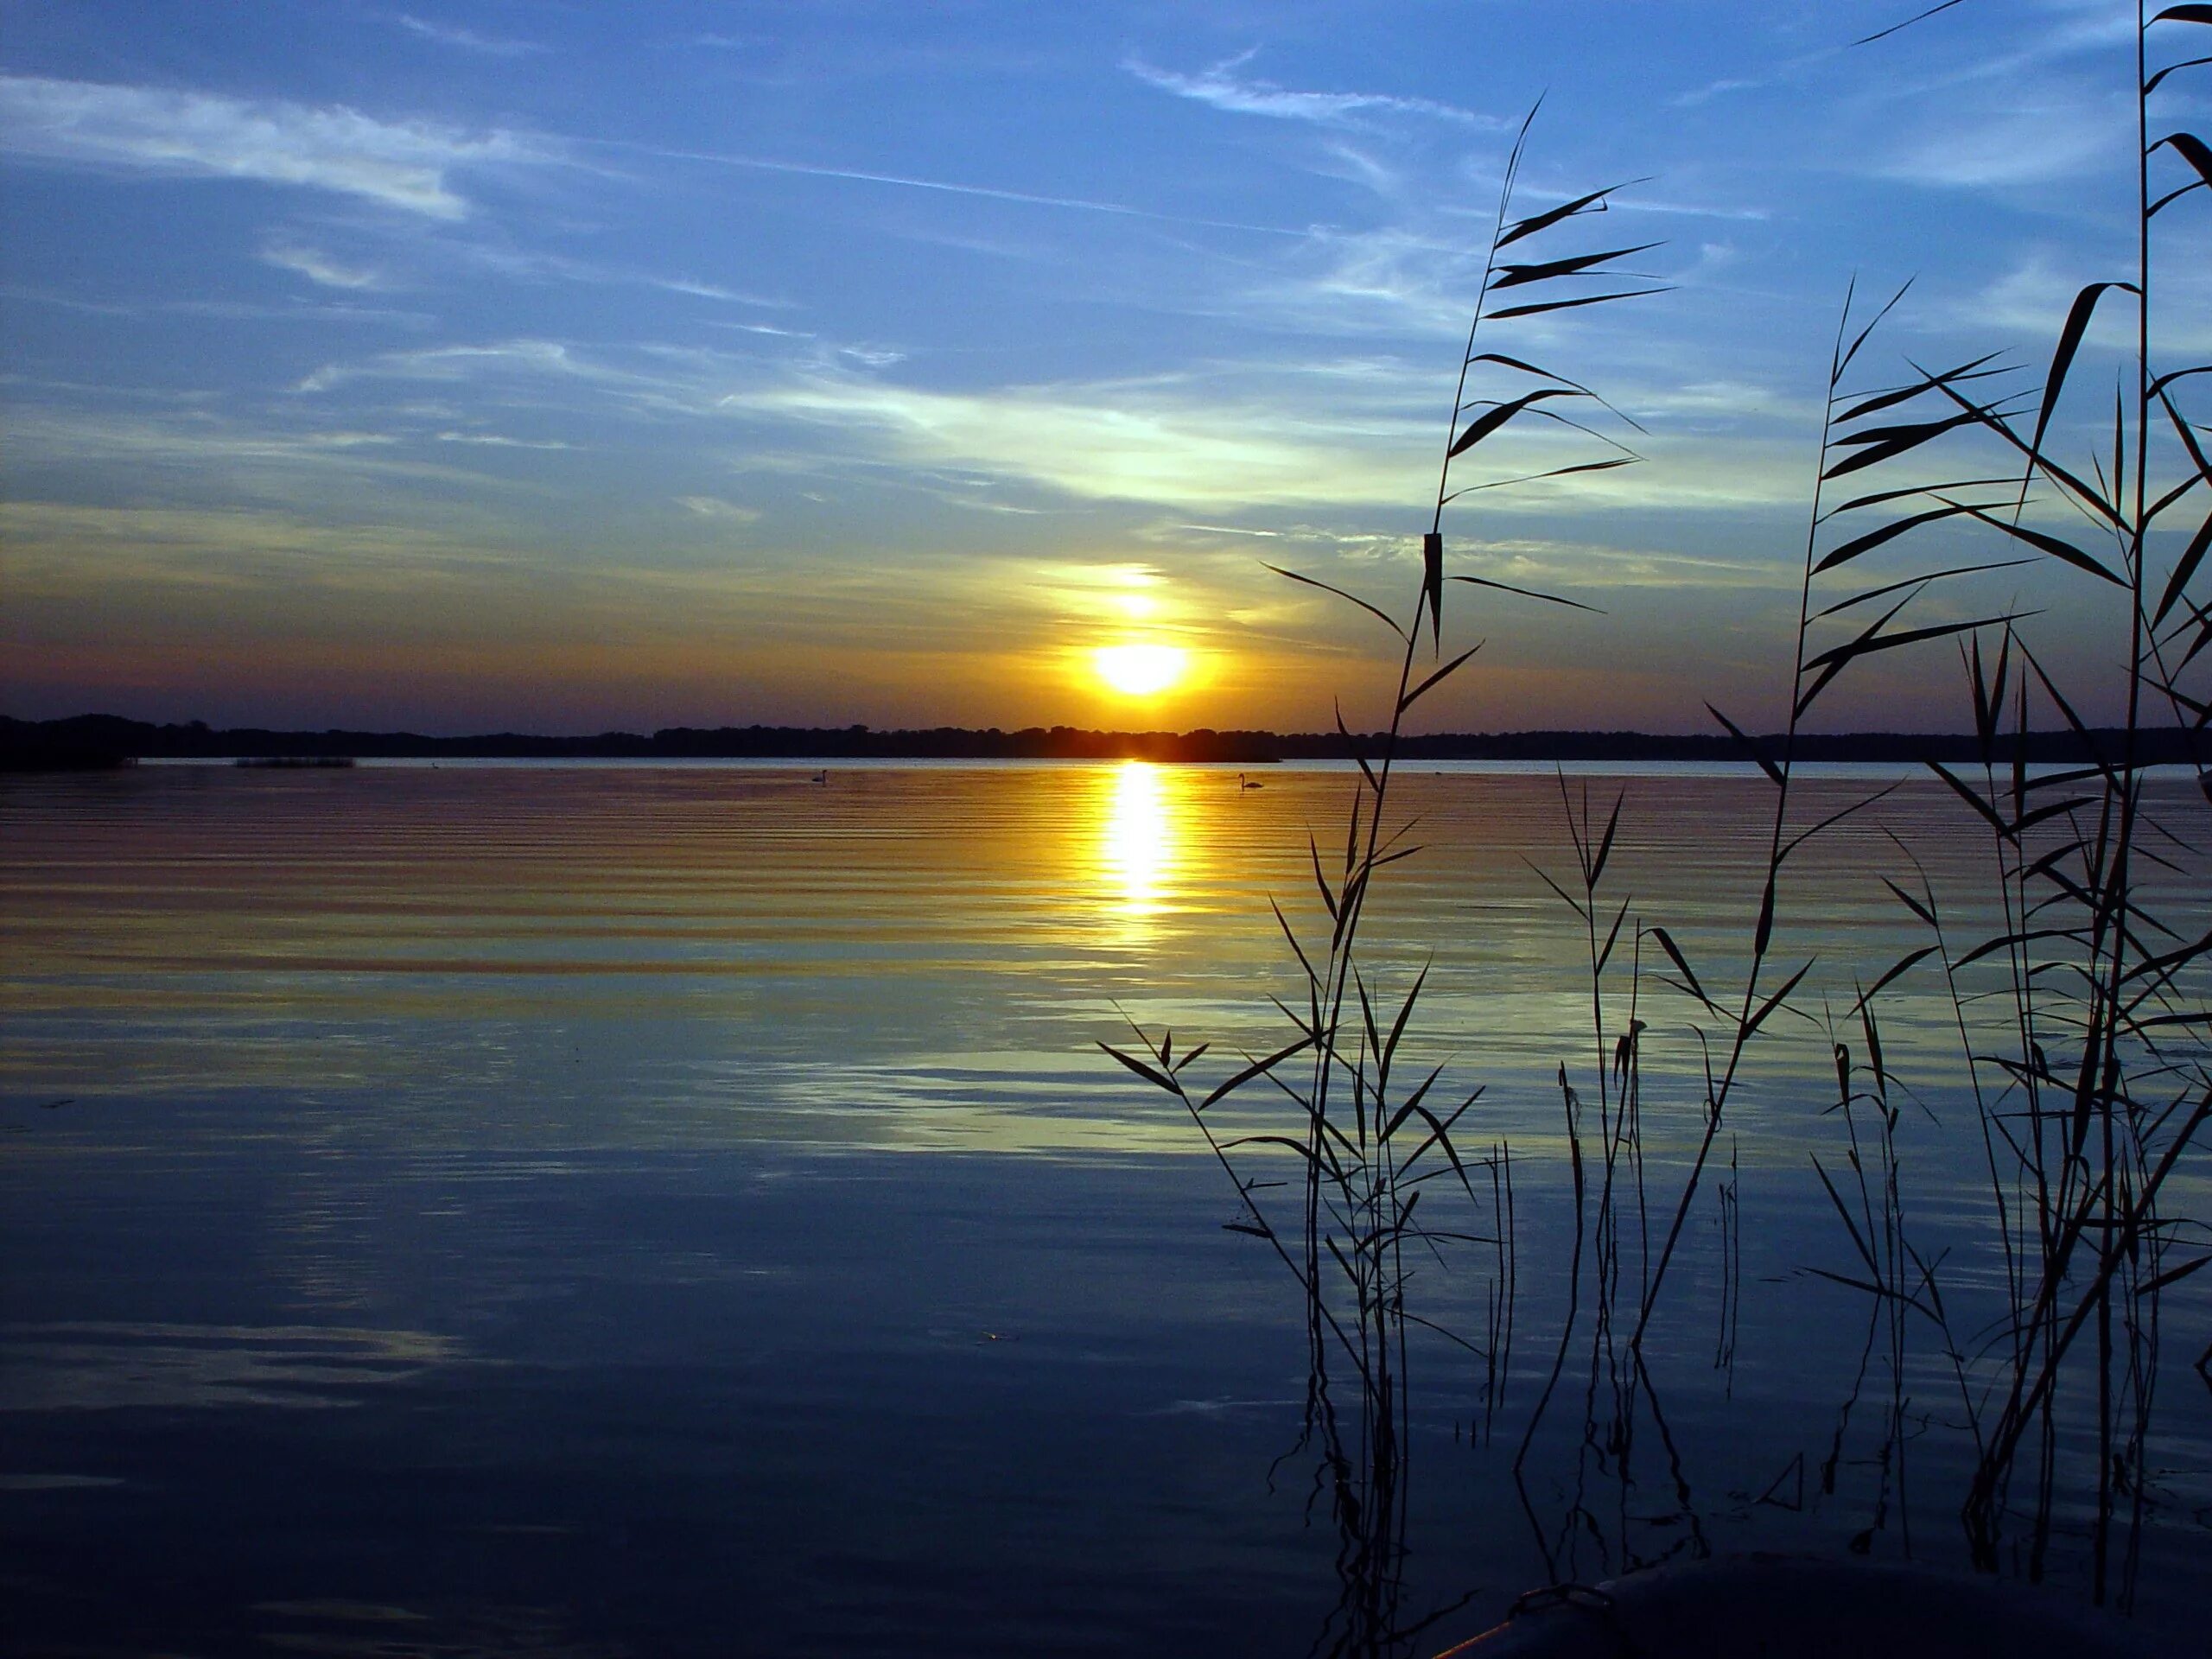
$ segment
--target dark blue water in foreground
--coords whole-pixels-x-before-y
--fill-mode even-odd
[[[1271,770],[1263,792],[1208,769],[907,767],[805,774],[761,769],[387,769],[296,775],[181,768],[0,784],[0,1598],[10,1652],[1301,1654],[1337,1630],[1340,1543],[1300,1433],[1307,1377],[1299,1306],[1193,1132],[1096,1052],[1129,1017],[1251,1049],[1274,1046],[1291,981],[1266,895],[1310,911],[1304,827],[1336,834],[1342,777]],[[1580,944],[1523,860],[1567,866],[1554,781],[1465,769],[1409,782],[1428,849],[1376,903],[1383,964],[1434,965],[1435,994],[1408,1039],[1485,1095],[1476,1138],[1515,1149],[1521,1335],[1488,1438],[1478,1366],[1440,1340],[1414,1351],[1405,1621],[1441,1616],[1407,1651],[1433,1651],[1485,1625],[1530,1585],[1711,1549],[1772,1547],[1957,1563],[1965,1445],[1955,1382],[1923,1357],[1899,1444],[1857,1379],[1869,1327],[1865,1299],[1802,1273],[1847,1250],[1808,1171],[1840,1135],[1820,1109],[1825,1039],[1777,1044],[1731,1135],[1745,1262],[1730,1296],[1718,1198],[1700,1198],[1650,1351],[1649,1398],[1617,1419],[1618,1363],[1579,1345],[1517,1483],[1511,1457],[1558,1335],[1571,1217],[1554,1068],[1589,1065]],[[1758,783],[1662,773],[1634,780],[1622,852],[1638,900],[1705,963],[1740,949]],[[2202,1610],[2212,1582],[2212,1400],[2177,1357],[2145,1555],[2146,1617]],[[1931,1062],[1912,1131],[1915,1215],[1973,1291],[1977,1145]],[[1804,877],[1809,947],[1842,961],[1894,955],[1909,922],[1871,877],[1892,847],[1871,823]],[[1652,1064],[1653,1182],[1678,1184],[1698,1098],[1680,1012]],[[1478,1330],[1489,1281],[1474,1256],[1421,1281],[1440,1321]],[[1883,810],[1931,863],[1969,858],[1917,787]],[[1899,1055],[1935,1046],[1948,1008],[1906,1001],[1892,1015]],[[2175,1348],[2202,1345],[2206,1306],[2177,1294]],[[1229,1124],[1280,1128],[1261,1096]]]

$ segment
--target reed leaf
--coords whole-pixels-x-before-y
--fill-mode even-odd
[[[2060,332],[2046,378],[2030,450],[2039,453],[2069,371],[2098,304],[2105,293],[2117,289],[2134,294],[2140,299],[2140,289],[2135,283],[2116,281],[2089,283],[2076,294]]]
[[[1624,290],[1575,298],[1518,305],[1485,314],[1491,321],[1502,321],[1569,308],[1576,308],[1673,291],[1671,285],[1634,290]]]
[[[1852,42],[1853,47],[1868,45],[1894,35],[1961,3],[1963,0],[1940,0],[1937,3],[1907,19]]]
[[[2195,433],[2163,388],[2157,394],[2179,439],[2196,467],[2198,478],[2212,482],[2212,460],[2209,460]]]
[[[1179,1083],[1151,1065],[1103,1041],[1098,1041],[1096,1046],[1110,1057],[1135,1073],[1164,1091],[1179,1096],[1184,1093]]]
[[[1838,1214],[1843,1220],[1853,1244],[1870,1272],[1879,1277],[1880,1272],[1871,1248],[1860,1232],[1856,1221],[1816,1154],[1811,1161]]]
[[[1413,1165],[1432,1145],[1440,1147],[1471,1199],[1475,1196],[1465,1164],[1451,1140],[1449,1128],[1473,1102],[1474,1096],[1455,1110],[1449,1121],[1440,1121],[1425,1107],[1417,1106],[1414,1109],[1430,1128],[1430,1135],[1405,1161],[1408,1166]]]
[[[1583,901],[1567,892],[1562,886],[1539,866],[1529,861],[1531,869],[1586,925],[1591,918]]]
[[[1443,592],[1443,540],[1440,532],[1432,531],[1424,535],[1422,540],[1423,575],[1421,596],[1430,616],[1433,645],[1440,652],[1441,639],[1441,609]]]
[[[1325,582],[1262,561],[1263,567],[1294,582],[1318,588],[1351,603],[1380,620],[1403,641],[1407,637],[1405,631],[1395,620],[1375,606]]]
[[[1828,468],[1821,475],[1825,482],[1898,457],[1964,425],[1981,421],[1984,417],[1981,409],[1977,406],[1968,411],[1947,418],[1874,428],[1836,440],[1838,446],[1864,446]]]
[[[1915,948],[1891,964],[1861,995],[1855,1006],[1858,1010],[1864,1012],[1872,999],[1891,984],[1938,950],[1940,946],[1930,944]]]
[[[1472,575],[1453,575],[1451,581],[1547,601],[1597,614],[1607,613],[1598,607],[1555,594]],[[1625,464],[1620,462],[1590,463],[1592,467]]]
[[[1597,955],[1594,971],[1601,974],[1608,963],[1621,933],[1631,900],[1624,898],[1603,946]]]
[[[2157,1275],[2136,1288],[2134,1294],[2139,1298],[2153,1295],[2160,1291],[2189,1277],[2212,1262],[2212,1256],[2200,1256]]]
[[[2150,146],[2150,153],[2154,155],[2159,149],[2171,149],[2185,161],[2198,175],[2196,184],[2187,186],[2184,189],[2212,185],[2212,151],[2201,138],[2189,132],[2177,131],[2160,139]]]
[[[2149,506],[2145,515],[2145,525],[2154,522],[2207,480],[2202,475],[2194,474],[2171,487]]]
[[[1606,198],[1617,191],[1649,181],[1640,178],[1592,192],[1517,221],[1505,228],[1493,242],[1493,253],[1562,221],[1589,213],[1607,211]]]
[[[1776,1010],[1783,1006],[1789,995],[1809,972],[1812,963],[1808,961],[1764,1001],[1744,1024],[1743,1032],[1746,1039],[1756,1033]]]
[[[1859,497],[1823,512],[1820,517],[1822,523],[1848,512],[1892,500],[1976,487],[1999,486],[2016,488],[2019,480],[2015,474],[2001,477],[1984,478],[1929,485],[1919,485],[1890,489]]]
[[[1872,630],[1852,641],[1811,658],[1805,665],[1808,670],[1818,666],[1821,671],[1796,705],[1801,717],[1821,693],[1850,663],[1871,655],[1978,629],[2014,619],[2006,615],[1908,629],[1882,635]]]
[[[1307,1035],[1260,1060],[1254,1061],[1213,1089],[1194,1109],[1202,1112],[1257,1077],[1271,1073],[1274,1067],[1313,1046],[1313,1039]]]
[[[1418,1000],[1426,984],[1428,969],[1425,965],[1404,1000],[1381,1050],[1381,1065],[1386,1071],[1391,1064]]]
[[[2164,67],[2152,75],[2145,84],[2143,91],[2146,97],[2156,91],[2158,86],[2169,76],[2183,69],[2212,64],[2212,55],[2187,60]]]
[[[1747,734],[1718,708],[1707,702],[1708,710],[1758,764],[1770,781],[1779,787],[1785,785],[1785,779],[1781,768],[1769,757],[1761,745]]]
[[[1994,351],[1901,388],[1895,388],[1871,396],[1834,416],[1836,425],[1847,425],[1866,416],[1911,400],[1941,386],[1974,379],[1985,378],[2005,372],[2004,369],[1989,370],[1983,367],[2001,354]]]
[[[1309,851],[1313,875],[1325,909],[1332,923],[1336,918],[1339,912],[1337,899],[1329,885],[1319,861],[1317,843],[1309,833]]]
[[[1443,1066],[1440,1063],[1389,1118],[1379,1133],[1378,1139],[1386,1142],[1391,1140],[1407,1119],[1419,1110],[1421,1103],[1440,1077]]]
[[[1526,410],[1544,400],[1557,397],[1573,397],[1589,395],[1562,386],[1541,388],[1514,399],[1495,404],[1471,423],[1447,450],[1447,459],[1455,458],[1495,432]]]
[[[1500,265],[1491,285],[1493,291],[1570,276],[1603,274],[1591,269],[1610,259],[1622,257],[1663,245],[1656,242],[1565,257],[1536,264]]]
[[[1948,504],[1959,506],[1961,511],[2044,553],[2114,585],[2126,588],[2128,582],[2088,554],[2061,538],[1995,516],[1980,507],[1961,504]]]
[[[1446,496],[1447,502],[1470,493],[1505,487],[1577,474],[1614,469],[1640,463],[1642,456],[1630,455],[1565,466],[1533,474],[1527,474],[1465,486]]]
[[[1831,550],[1813,567],[1816,575],[1828,571],[1923,525],[1956,516],[1967,510],[1963,506],[1951,505],[1909,516],[1855,537]]]
[[[1855,594],[1809,615],[1808,622],[1821,620],[1904,590],[1923,588],[1936,582],[1967,575],[2024,566],[2034,563],[2030,559],[2013,559],[1991,562],[1921,573]]]
[[[1811,841],[1836,824],[1878,804],[1901,787],[1901,784],[1891,784],[1872,795],[1852,801],[1790,838],[1782,847],[1777,857],[1784,860],[1794,855],[1799,847]]]
[[[2125,532],[2127,525],[2120,509],[2075,474],[2046,455],[2034,452],[1995,407],[1974,404],[1953,386],[1942,385],[1936,388],[1958,405],[1969,419],[2003,439],[2029,460],[2030,466],[2071,493],[2114,529]]]
[[[1482,641],[1478,640],[1431,675],[1398,700],[1398,711],[1401,715],[1419,702],[1429,689],[1451,677],[1465,662],[1482,649]]]
[[[1381,780],[1357,747],[1344,722],[1339,702],[1335,710],[1337,729],[1351,752],[1369,788],[1380,798],[1383,792],[1383,786]],[[1349,872],[1352,861],[1351,849],[1357,836],[1359,805],[1356,796],[1351,822],[1348,829],[1345,868]]]
[[[1654,927],[1649,931],[1676,969],[1682,975],[1689,990],[1700,1001],[1718,1012],[1717,1006],[1705,990],[1681,949],[1664,927]]]

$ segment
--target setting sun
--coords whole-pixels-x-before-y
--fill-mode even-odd
[[[1188,653],[1183,648],[1152,643],[1126,643],[1097,648],[1093,654],[1093,663],[1099,677],[1116,691],[1128,696],[1149,696],[1169,690],[1183,677],[1188,666]]]

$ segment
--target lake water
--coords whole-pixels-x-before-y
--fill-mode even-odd
[[[0,782],[0,1548],[12,1651],[508,1654],[1300,1654],[1351,1642],[1346,1554],[1301,1426],[1308,1379],[1302,1305],[1189,1120],[1095,1046],[1171,1025],[1205,1081],[1287,1039],[1269,996],[1302,995],[1269,898],[1308,934],[1319,919],[1305,836],[1342,849],[1344,772],[1117,766],[653,767],[447,765],[292,772],[179,766]],[[1962,1563],[1959,1505],[1972,1455],[1956,1378],[1922,1331],[1892,1379],[1870,1298],[1805,1270],[1852,1268],[1851,1243],[1811,1169],[1847,1158],[1821,1013],[1923,937],[1879,878],[1972,891],[1989,854],[1940,785],[1910,780],[1794,866],[1778,954],[1817,967],[1747,1071],[1646,1342],[1647,1376],[1582,1322],[1560,1350],[1575,1224],[1558,1068],[1595,1093],[1585,937],[1535,871],[1573,869],[1557,778],[1462,765],[1402,779],[1421,854],[1391,868],[1372,900],[1370,962],[1392,995],[1429,965],[1407,1046],[1475,1104],[1459,1141],[1511,1151],[1516,1334],[1497,1397],[1467,1351],[1424,1334],[1410,1351],[1400,1626],[1436,1619],[1398,1647],[1432,1652],[1486,1625],[1530,1586],[1753,1546]],[[1610,890],[1676,939],[1707,982],[1728,982],[1746,948],[1770,791],[1756,774],[1655,767],[1564,780],[1599,820],[1629,791]],[[1947,1000],[1910,978],[1885,1013],[1908,1220],[1962,1306],[1993,1281],[1983,1156]],[[2155,1627],[2212,1606],[2212,1395],[2190,1366],[2212,1330],[2205,1275],[2172,1287],[2139,1558],[2140,1617]],[[1644,944],[1646,1230],[1662,1228],[1701,1128],[1694,1010]],[[1479,1338],[1494,1303],[1494,1246],[1426,1269],[1419,1312]],[[2084,1514],[2061,1495],[2047,1594],[2081,1592]],[[1218,1133],[1282,1130],[1284,1101],[1259,1084],[1215,1109]],[[2202,931],[2204,869],[2177,853],[2155,885]],[[1839,773],[1805,785],[1808,820],[1881,786]],[[2201,1157],[2170,1209],[2212,1215]],[[1534,1403],[1560,1355],[1562,1381],[1514,1469]],[[1470,1230],[1495,1235],[1486,1185]]]

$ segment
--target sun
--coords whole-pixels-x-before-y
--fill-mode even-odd
[[[1133,697],[1152,696],[1170,690],[1184,677],[1188,667],[1189,653],[1182,648],[1160,644],[1131,642],[1096,648],[1092,656],[1094,668],[1100,679],[1118,694]]]

